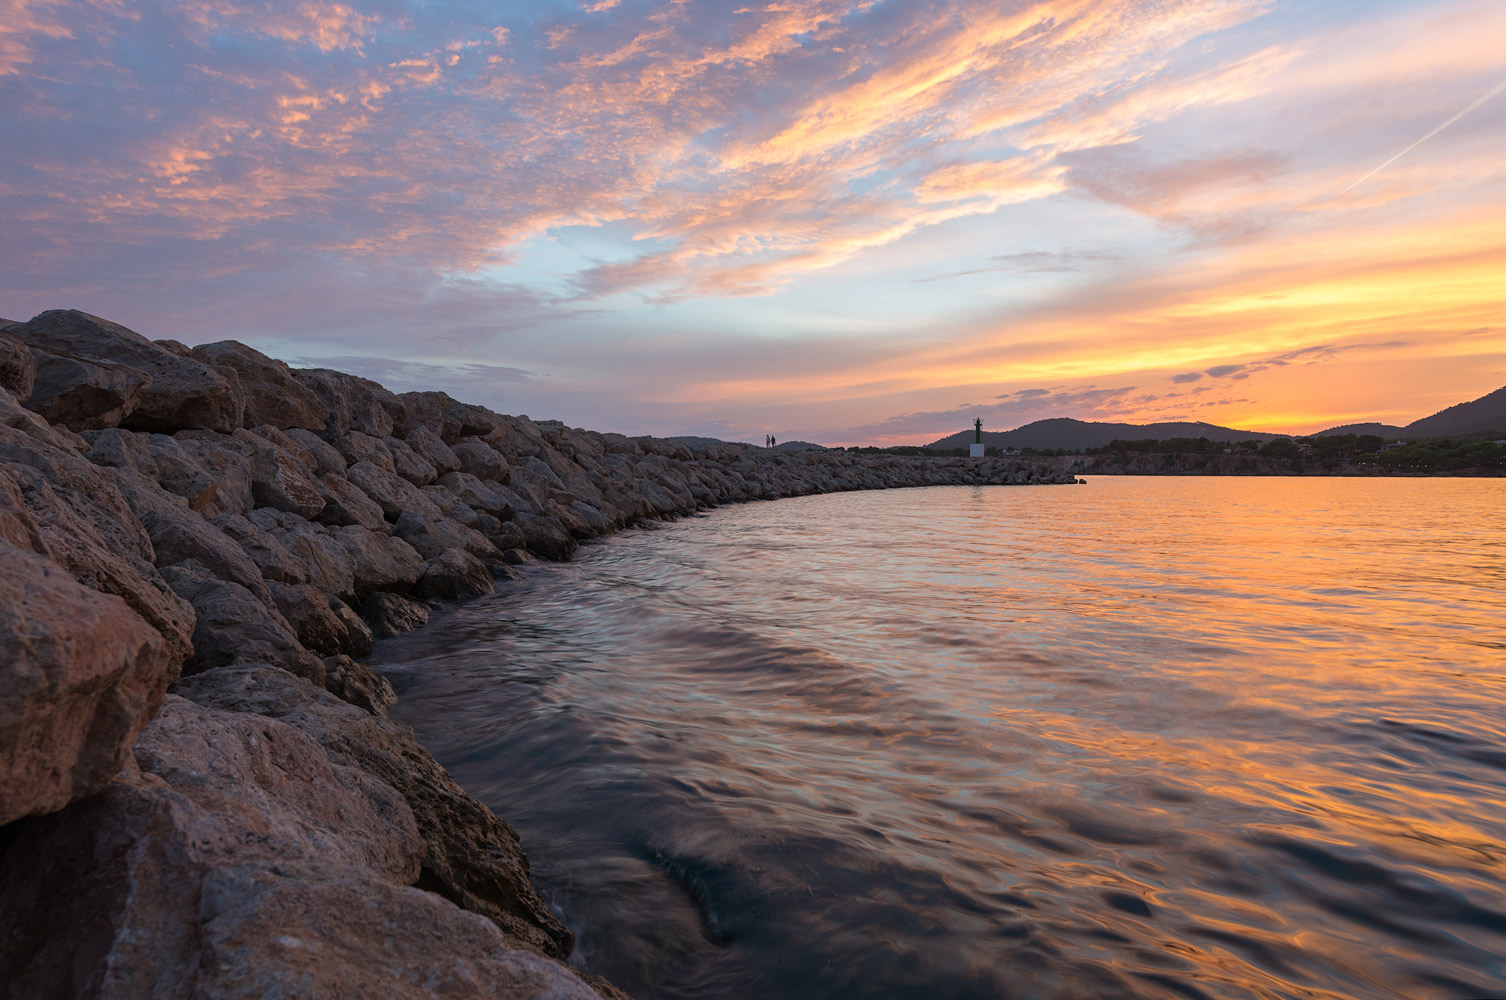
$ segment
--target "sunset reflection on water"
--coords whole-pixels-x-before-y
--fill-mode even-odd
[[[1099,478],[1081,487],[901,490],[753,504],[610,540],[377,651],[403,697],[398,710],[467,788],[519,828],[541,884],[580,936],[579,960],[640,997],[1002,997],[1457,998],[1506,994],[1506,541],[1501,480]]]

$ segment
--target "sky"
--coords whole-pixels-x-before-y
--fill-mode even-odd
[[[1047,417],[1143,422],[1186,419],[1291,434],[1369,420],[1401,424],[1506,385],[1506,4],[1499,0],[688,0],[273,2],[266,0],[0,0],[0,316],[23,320],[47,308],[77,308],[188,345],[234,338],[296,365],[337,367],[401,390],[436,389],[507,412],[622,433],[816,441],[828,445],[924,443],[973,425],[1001,431]]]

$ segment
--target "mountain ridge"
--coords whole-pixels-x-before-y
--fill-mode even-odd
[[[1058,417],[1035,421],[1008,431],[983,431],[984,445],[1006,448],[1064,449],[1070,451],[1104,447],[1114,440],[1160,440],[1205,437],[1219,442],[1266,441],[1283,437],[1373,434],[1389,438],[1456,435],[1506,430],[1506,385],[1474,400],[1458,403],[1402,427],[1376,422],[1339,425],[1307,436],[1232,428],[1204,422],[1175,421],[1144,424],[1084,421],[1073,418]],[[974,442],[974,431],[969,428],[928,443],[927,448],[948,449],[963,447]]]

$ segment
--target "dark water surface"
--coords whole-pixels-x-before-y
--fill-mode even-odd
[[[1100,478],[1078,487],[912,489],[755,503],[608,540],[377,650],[403,697],[397,711],[464,785],[520,830],[542,890],[579,935],[578,961],[641,998],[1465,998],[1506,994],[1506,480]]]

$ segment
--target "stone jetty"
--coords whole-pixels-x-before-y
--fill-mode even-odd
[[[572,935],[529,884],[527,859],[512,828],[465,793],[403,726],[385,719],[394,691],[361,661],[376,638],[421,627],[437,605],[490,593],[524,561],[567,558],[581,540],[727,503],[838,491],[947,484],[1074,483],[1072,475],[1018,460],[773,453],[737,444],[691,448],[671,440],[586,431],[494,412],[435,392],[394,393],[341,371],[293,369],[232,340],[195,346],[148,338],[87,313],[55,309],[25,322],[0,320],[0,984],[14,998],[621,997],[612,985],[569,968]]]

